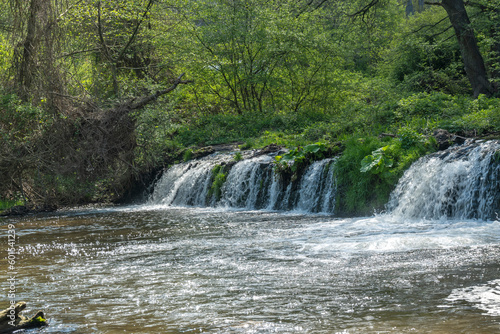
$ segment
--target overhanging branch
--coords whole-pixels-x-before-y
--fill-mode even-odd
[[[156,100],[161,96],[170,92],[177,88],[178,85],[183,84],[188,84],[193,82],[193,80],[182,80],[182,76],[183,77],[185,73],[182,73],[174,82],[172,86],[163,90],[158,91],[153,94],[150,95],[143,98],[139,101],[138,102],[131,105],[131,110],[135,110],[143,108],[143,107],[152,102]]]

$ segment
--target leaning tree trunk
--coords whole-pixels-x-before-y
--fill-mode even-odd
[[[483,57],[480,52],[478,46],[463,0],[442,0],[441,4],[446,11],[456,34],[466,72],[474,92],[474,97],[484,94],[490,96],[493,92],[493,88],[488,78]]]

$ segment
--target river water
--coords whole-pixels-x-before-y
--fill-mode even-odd
[[[145,205],[81,211],[76,210],[0,220],[3,230],[10,223],[14,224],[18,237],[17,272],[17,299],[28,301],[27,316],[44,309],[51,325],[39,331],[45,333],[500,333],[500,222],[495,220],[435,219],[406,219],[389,215],[377,215],[373,217],[340,219],[329,215],[290,213],[267,211],[235,211],[213,208],[189,208]],[[5,308],[7,304],[7,261],[3,255],[1,261]],[[6,255],[7,236],[5,232],[3,246]]]

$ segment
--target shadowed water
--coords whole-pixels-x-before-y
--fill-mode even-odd
[[[50,215],[0,220],[2,224],[15,223],[19,238],[18,273],[18,299],[28,301],[27,315],[43,308],[50,321],[50,326],[40,332],[49,333],[498,333],[500,329],[500,223],[496,221],[450,220],[403,220],[389,216],[349,219],[337,219],[331,216],[184,208],[143,206],[81,212],[75,211]],[[6,260],[2,259],[0,268],[7,268]],[[0,278],[6,283],[6,269]]]

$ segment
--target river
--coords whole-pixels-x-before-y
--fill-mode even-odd
[[[403,219],[388,214],[371,217],[340,219],[331,215],[290,213],[271,211],[242,211],[212,208],[193,208],[149,205],[100,209],[74,210],[0,220],[1,225],[14,224],[18,237],[17,273],[17,299],[28,301],[27,316],[40,309],[46,312],[51,326],[38,331],[45,333],[474,333],[500,333],[500,222],[496,220],[438,219]],[[7,272],[2,270],[1,276],[5,296],[7,289]],[[6,258],[2,258],[0,268],[7,268]]]

